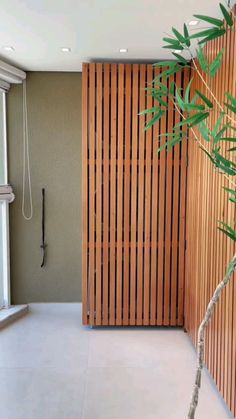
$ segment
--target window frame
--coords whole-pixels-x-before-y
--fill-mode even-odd
[[[2,257],[3,267],[2,271],[3,275],[2,281],[3,297],[2,302],[0,302],[0,309],[5,308],[9,308],[11,303],[10,286],[10,264],[9,227],[9,203],[5,200],[0,202],[0,215],[2,219],[2,236],[0,240],[2,240]],[[0,93],[2,96],[3,103],[2,110],[2,115],[0,115],[0,118],[2,118],[3,128],[3,148],[4,154],[3,158],[4,172],[4,184],[8,185],[8,165],[7,140],[6,105],[6,91],[0,88]]]

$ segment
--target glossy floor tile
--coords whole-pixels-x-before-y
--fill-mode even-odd
[[[81,326],[81,304],[31,304],[29,314],[0,332],[0,419],[7,419],[182,419],[187,418],[187,409],[191,392],[195,362],[195,352],[187,335],[181,329],[122,328],[116,329],[98,328],[92,329]],[[195,419],[221,419],[232,418],[208,374],[204,372],[199,408]]]

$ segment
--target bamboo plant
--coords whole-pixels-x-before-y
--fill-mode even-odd
[[[145,130],[149,129],[156,123],[161,120],[168,110],[168,106],[171,102],[180,116],[180,121],[174,126],[172,131],[159,135],[166,137],[167,141],[159,147],[158,152],[161,152],[165,147],[168,151],[173,147],[183,141],[195,141],[217,171],[225,177],[229,186],[224,188],[230,202],[236,204],[236,164],[235,160],[236,142],[236,98],[229,92],[225,91],[223,103],[217,99],[211,86],[211,81],[216,75],[222,64],[225,49],[220,50],[211,62],[206,58],[205,45],[209,42],[223,36],[230,31],[234,31],[235,16],[229,1],[224,5],[219,4],[222,17],[218,18],[202,15],[194,15],[200,22],[208,26],[192,34],[185,23],[182,32],[172,27],[172,34],[163,38],[164,44],[163,48],[167,48],[172,52],[173,59],[156,63],[154,66],[160,67],[160,72],[154,80],[152,86],[147,88],[148,94],[152,95],[156,103],[155,107],[142,111],[142,115],[151,114],[151,118],[146,125]],[[204,362],[205,332],[208,324],[212,317],[215,305],[218,301],[222,291],[229,282],[236,267],[236,255],[234,255],[226,270],[225,276],[217,286],[208,305],[203,319],[198,329],[196,373],[188,415],[188,419],[194,419],[196,411],[201,383],[201,374]],[[185,90],[180,88],[172,81],[175,74],[189,67],[192,77]],[[236,242],[235,220],[230,226],[221,219],[217,227],[232,240]],[[204,92],[193,87],[193,80],[195,76],[200,77]],[[213,112],[217,115],[215,126],[211,126],[210,119]],[[223,144],[228,144],[228,149],[226,153]]]

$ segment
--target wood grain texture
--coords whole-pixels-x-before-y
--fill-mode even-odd
[[[82,81],[83,85],[82,92],[82,106],[83,110],[82,121],[83,138],[82,151],[83,155],[82,164],[82,190],[83,194],[82,199],[82,235],[83,239],[82,248],[83,246],[82,255],[82,285],[83,301],[84,301],[82,314],[83,322],[87,323],[88,303],[88,251],[87,247],[88,239],[88,179],[88,120],[87,122],[88,114],[88,64],[84,63],[83,66],[83,77]]]
[[[187,242],[185,284],[185,327],[196,345],[197,338],[197,330],[209,301],[217,284],[224,277],[227,264],[232,257],[235,250],[233,242],[217,229],[217,221],[222,220],[231,225],[235,219],[235,206],[228,201],[228,197],[222,186],[230,187],[229,181],[216,171],[209,160],[198,148],[194,141],[189,141],[189,159],[187,189],[187,203],[186,236]],[[214,316],[208,328],[206,336],[205,362],[217,386],[234,416],[236,416],[235,386],[236,380],[236,308],[235,298],[236,294],[235,277],[224,291],[215,310]],[[221,38],[213,41],[204,48],[208,60],[212,61],[218,52],[223,48],[225,49],[223,64],[220,70],[214,78],[211,87],[219,102],[225,101],[224,92],[229,91],[235,98],[236,92],[236,61],[235,57],[236,39],[235,30]],[[193,86],[201,90],[206,96],[210,97],[200,78],[195,76]],[[212,113],[209,120],[209,128],[212,129],[217,119],[217,115]],[[223,152],[227,153],[229,146],[226,142],[223,146]],[[235,136],[234,132],[229,129],[225,136]]]
[[[187,145],[180,145],[167,156],[166,151],[157,154],[158,146],[167,140],[159,134],[166,132],[166,126],[171,131],[174,122],[180,119],[171,105],[164,119],[147,132],[143,129],[152,116],[138,116],[139,112],[155,105],[154,99],[145,91],[160,70],[145,64],[121,64],[95,63],[84,65],[83,82],[83,191],[84,206],[83,215],[83,285],[83,323],[97,326],[108,325],[126,326],[131,325],[163,325],[170,326],[183,325],[183,307],[185,219],[186,160]],[[175,76],[173,80],[182,88],[185,77]],[[186,82],[190,74],[186,72]]]

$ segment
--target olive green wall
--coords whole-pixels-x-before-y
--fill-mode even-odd
[[[41,302],[62,302],[81,301],[81,146],[81,73],[63,73],[31,72],[27,76],[28,118],[34,213],[32,221],[24,221],[21,212],[22,190],[22,85],[12,86],[7,98],[9,159],[9,181],[13,185],[17,200],[10,206],[11,273],[12,295],[12,303]],[[41,239],[41,187],[46,187],[46,226],[47,258],[45,268],[40,267],[42,255],[40,247]]]

